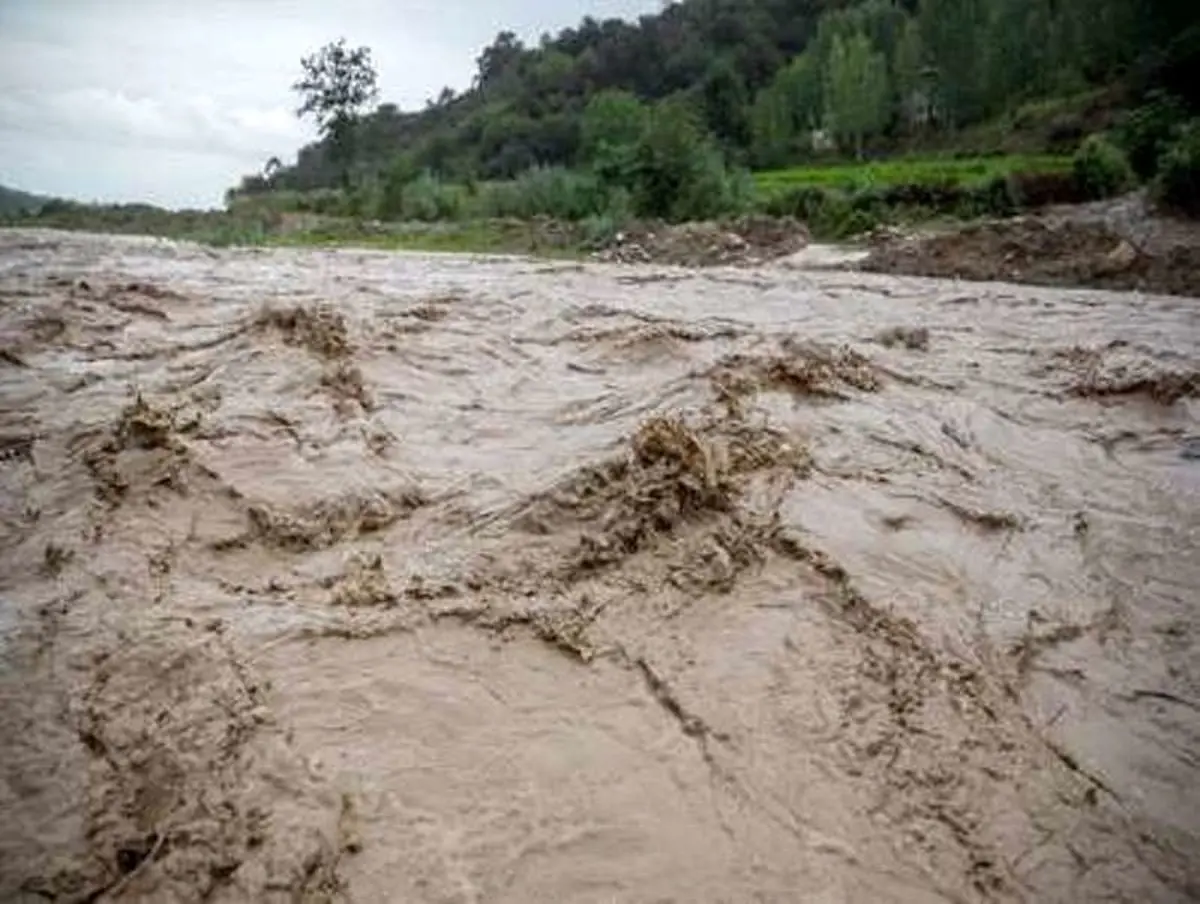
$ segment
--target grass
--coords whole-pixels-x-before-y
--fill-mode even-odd
[[[755,173],[754,180],[758,191],[766,196],[804,187],[829,189],[854,190],[902,185],[936,185],[975,186],[984,184],[997,177],[1019,172],[1054,173],[1071,171],[1071,158],[1048,155],[1009,155],[1004,156],[963,158],[903,158],[871,162],[802,166]]]

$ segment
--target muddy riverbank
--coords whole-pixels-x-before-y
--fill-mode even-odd
[[[861,266],[871,272],[989,281],[1003,281],[1062,287],[1083,287],[1200,297],[1200,223],[1163,215],[1153,209],[1143,194],[1135,194],[1109,201],[1047,209],[1044,213],[967,224],[935,232],[887,235],[876,241]]]
[[[1197,656],[1200,516],[1200,314],[1191,299],[776,267],[703,270],[347,251],[209,249],[154,240],[0,231],[0,900],[157,901],[1190,901],[1200,894],[1200,660]]]

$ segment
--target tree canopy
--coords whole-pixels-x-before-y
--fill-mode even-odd
[[[411,113],[386,103],[359,117],[377,94],[369,50],[335,42],[303,61],[300,114],[316,116],[322,139],[300,150],[296,163],[272,170],[269,186],[302,189],[336,185],[350,155],[356,172],[394,173],[398,156],[414,174],[426,170],[451,179],[507,179],[533,166],[582,165],[616,147],[630,147],[633,133],[653,122],[657,105],[678,105],[691,111],[702,138],[731,161],[769,166],[791,162],[813,152],[820,129],[829,129],[842,155],[925,133],[958,130],[1032,102],[1122,80],[1136,87],[1169,79],[1193,101],[1200,31],[1179,0],[695,0],[681,0],[634,21],[586,19],[530,45],[512,31],[502,32],[478,54],[472,87],[459,94],[448,89]]]

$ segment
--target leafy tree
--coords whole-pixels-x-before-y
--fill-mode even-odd
[[[649,114],[645,106],[635,95],[625,91],[610,89],[594,96],[582,113],[580,143],[580,156],[606,184],[628,185],[632,178],[636,148],[646,126]]]
[[[922,42],[935,68],[937,92],[944,121],[953,127],[977,119],[982,112],[980,86],[981,34],[985,20],[984,0],[921,0],[918,17]]]
[[[897,106],[902,122],[910,127],[921,124],[927,118],[928,102],[924,73],[923,49],[919,28],[915,20],[909,19],[905,23],[900,33],[892,60],[892,79],[897,101]]]
[[[869,39],[859,32],[848,38],[836,37],[832,46],[826,92],[828,121],[834,134],[853,143],[857,156],[861,158],[864,138],[881,132],[887,120],[888,86],[886,62],[882,54],[874,51]]]
[[[822,80],[816,58],[812,51],[807,51],[795,58],[777,74],[771,84],[759,92],[751,113],[751,126],[753,137],[753,157],[757,165],[770,167],[783,165],[790,161],[795,153],[800,137],[820,123],[822,116]]]
[[[354,158],[354,133],[360,110],[378,97],[377,76],[371,60],[371,53],[368,47],[347,48],[342,38],[301,59],[303,75],[292,87],[300,94],[303,102],[297,112],[298,117],[312,116],[335,161],[341,166],[343,184],[348,186],[350,166]]]
[[[710,132],[729,147],[743,147],[748,144],[749,132],[747,116],[749,101],[744,81],[728,59],[720,58],[711,64],[701,85],[701,93],[705,118]]]
[[[680,97],[672,97],[654,107],[635,152],[634,207],[637,216],[665,218],[671,220],[707,215],[726,202],[728,183],[724,160],[704,133],[696,111]]]

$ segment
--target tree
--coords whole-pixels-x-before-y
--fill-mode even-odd
[[[366,47],[347,49],[343,38],[300,60],[304,75],[292,87],[304,100],[297,112],[298,117],[313,116],[322,137],[328,144],[332,157],[341,167],[343,186],[349,186],[350,165],[354,157],[354,133],[361,108],[378,98],[377,76],[372,63],[370,50]]]
[[[728,147],[744,147],[748,142],[749,134],[747,118],[749,100],[744,82],[730,61],[725,58],[718,58],[709,67],[700,87],[705,118],[709,131]]]
[[[848,38],[836,37],[831,48],[826,96],[826,112],[831,130],[840,139],[848,139],[853,142],[857,156],[861,159],[864,138],[881,132],[887,121],[888,86],[886,62],[882,54],[876,52],[865,35],[858,33]]]
[[[982,111],[981,77],[983,68],[980,40],[986,18],[983,0],[921,0],[918,18],[922,43],[936,71],[936,82],[941,111],[952,127],[978,119]],[[1030,36],[1028,40],[1036,40],[1044,36]]]
[[[812,51],[806,51],[796,57],[778,73],[772,83],[758,93],[751,113],[754,159],[758,165],[771,167],[783,165],[789,162],[796,149],[798,137],[806,135],[821,122],[822,115],[822,81],[817,61]]]
[[[929,105],[923,73],[924,69],[923,52],[919,28],[915,20],[909,19],[904,25],[899,36],[892,62],[893,81],[901,122],[910,127],[923,125],[928,118]]]
[[[670,218],[682,196],[687,193],[705,163],[709,145],[694,110],[678,99],[672,98],[657,105],[651,112],[648,123],[635,151],[635,182],[634,201],[637,213],[644,217]]]
[[[582,161],[590,165],[603,181],[613,184],[625,184],[630,180],[633,168],[634,152],[645,128],[648,116],[646,107],[631,93],[612,89],[595,94],[582,113],[580,141],[580,154]]]

